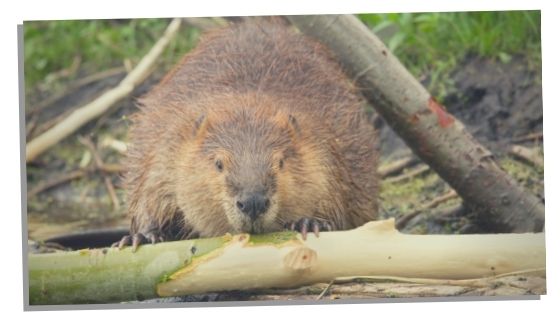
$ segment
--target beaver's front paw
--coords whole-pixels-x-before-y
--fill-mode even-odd
[[[132,251],[135,252],[139,246],[139,245],[151,243],[152,244],[165,241],[163,234],[157,231],[150,231],[143,233],[137,233],[130,235],[125,236],[118,242],[113,243],[111,247],[116,247],[120,250],[126,246],[132,246]]]
[[[312,231],[318,238],[320,231],[333,231],[333,225],[329,221],[312,218],[301,218],[303,219],[286,224],[285,228],[292,231],[299,231],[302,235],[302,237],[305,241],[307,236],[308,231]]]

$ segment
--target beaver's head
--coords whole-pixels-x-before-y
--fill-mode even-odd
[[[190,145],[188,161],[192,164],[179,187],[180,191],[181,207],[185,207],[185,218],[197,230],[215,230],[208,235],[218,235],[226,232],[237,233],[241,232],[260,233],[280,230],[286,222],[300,218],[296,208],[301,207],[312,207],[304,202],[320,196],[309,196],[309,185],[321,185],[321,179],[316,177],[318,160],[309,157],[315,152],[303,143],[298,117],[288,113],[278,112],[270,113],[248,107],[222,113],[214,112],[200,116],[195,125],[195,141]]]

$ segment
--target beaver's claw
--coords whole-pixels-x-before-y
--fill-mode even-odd
[[[312,231],[319,238],[319,231],[332,231],[333,227],[331,223],[327,221],[313,218],[302,218],[300,220],[285,224],[285,229],[293,231],[299,231],[302,235],[302,237],[305,241],[307,236],[308,231]]]
[[[147,244],[149,243],[154,244],[160,242],[164,242],[164,238],[162,234],[157,231],[150,231],[145,233],[137,233],[130,235],[125,236],[118,242],[113,243],[111,247],[117,247],[119,250],[124,248],[126,246],[132,246],[132,251],[135,252],[139,246],[139,245],[143,244]]]

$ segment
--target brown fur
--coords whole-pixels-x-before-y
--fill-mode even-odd
[[[230,232],[267,232],[281,230],[285,224],[305,217],[329,220],[338,229],[353,228],[375,218],[377,214],[377,189],[375,133],[363,114],[364,101],[327,51],[318,43],[277,22],[261,22],[236,25],[208,34],[158,86],[142,99],[140,110],[133,120],[126,178],[129,208],[132,218],[131,233],[143,233],[153,230],[162,232],[166,239],[215,236]],[[233,190],[258,183],[265,187],[271,202],[270,208],[258,222],[251,222],[234,207]],[[223,172],[216,169],[218,159],[223,165]]]

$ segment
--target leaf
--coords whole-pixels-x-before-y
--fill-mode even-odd
[[[390,51],[394,52],[404,40],[406,38],[406,34],[401,32],[400,32],[398,33],[397,33],[389,40],[388,47],[390,50]]]
[[[504,52],[499,52],[498,55],[498,57],[502,63],[506,64],[510,62],[512,58],[511,55],[508,54]]]
[[[384,20],[373,27],[372,30],[373,32],[377,33],[395,24],[394,22],[388,20]]]

